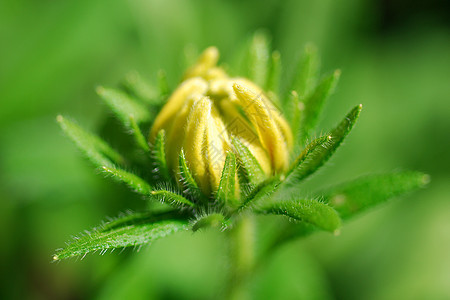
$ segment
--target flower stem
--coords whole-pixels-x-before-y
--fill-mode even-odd
[[[230,281],[228,299],[237,300],[249,299],[247,283],[253,271],[255,263],[255,251],[254,246],[255,242],[254,221],[252,216],[247,215],[242,217],[236,224],[234,228],[230,232],[230,262],[231,266],[230,271]]]

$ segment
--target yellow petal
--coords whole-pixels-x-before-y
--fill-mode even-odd
[[[206,127],[211,117],[211,102],[207,97],[203,97],[194,103],[189,114],[187,124],[185,138],[184,136],[183,148],[185,152],[187,164],[191,171],[194,178],[202,190],[207,194],[210,192],[210,182],[208,177],[208,173],[203,156],[203,148],[206,131]]]
[[[233,87],[237,97],[241,104],[247,116],[255,127],[261,142],[264,147],[269,153],[272,162],[272,166],[275,171],[282,171],[288,168],[288,164],[289,154],[286,142],[273,116],[273,115],[280,112],[275,111],[271,111],[271,107],[267,103],[263,95],[235,83]]]
[[[216,66],[219,58],[219,50],[215,47],[210,47],[205,49],[197,61],[195,65],[188,69],[183,77],[186,79],[194,77],[205,77],[208,71]]]
[[[179,155],[184,138],[187,124],[188,117],[194,102],[199,99],[201,99],[202,95],[196,94],[189,96],[185,102],[182,108],[176,115],[171,123],[172,125],[167,133],[166,144],[166,157],[169,170],[173,172],[173,174],[178,175],[179,167]]]
[[[266,174],[271,174],[272,171],[271,162],[267,152],[262,146],[260,142],[257,134],[254,129],[252,124],[239,112],[234,103],[233,103],[227,99],[223,99],[220,103],[220,107],[223,113],[223,117],[227,127],[228,132],[234,136],[238,137],[256,158],[261,166],[263,170]]]
[[[160,129],[165,129],[167,133],[172,124],[173,119],[176,115],[182,108],[188,96],[195,94],[206,94],[208,87],[208,85],[206,81],[200,78],[193,78],[183,82],[180,87],[175,90],[166,103],[156,118],[150,132],[150,141],[154,141],[155,138]]]
[[[261,95],[261,97],[267,107],[269,112],[271,112],[271,116],[275,121],[282,134],[284,139],[287,143],[288,149],[292,149],[293,145],[293,137],[292,132],[289,125],[282,115],[278,108],[274,104],[270,99],[264,92],[260,87],[251,81],[245,78],[237,78],[232,81],[238,84],[245,87],[250,90],[254,91],[257,94]]]
[[[224,166],[226,154],[225,149],[227,147],[226,142],[226,138],[221,138],[222,133],[220,132],[218,127],[214,118],[209,118],[208,123],[206,129],[205,138],[203,147],[204,151],[204,161],[207,168],[208,173],[210,181],[210,191],[216,191],[219,185],[222,171]]]

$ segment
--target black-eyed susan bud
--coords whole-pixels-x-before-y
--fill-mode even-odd
[[[256,159],[264,173],[268,176],[284,171],[288,168],[289,160],[289,152],[292,145],[292,136],[291,129],[278,110],[259,86],[244,78],[230,78],[217,64],[219,55],[217,48],[211,47],[203,52],[197,63],[186,72],[184,80],[169,98],[166,104],[157,117],[150,132],[150,141],[153,142],[158,132],[164,128],[166,135],[166,150],[167,164],[174,177],[178,179],[179,175],[178,159],[180,152],[184,150],[186,162],[196,182],[203,192],[208,195],[217,191],[228,151],[235,151],[231,142],[232,138],[237,138],[245,145]]]

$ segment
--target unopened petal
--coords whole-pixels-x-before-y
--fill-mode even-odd
[[[205,77],[208,72],[211,68],[214,68],[217,64],[219,57],[219,50],[215,47],[210,47],[205,49],[197,61],[195,65],[188,69],[183,77],[186,79],[194,77]]]
[[[211,102],[207,97],[203,97],[194,103],[188,117],[186,132],[183,144],[183,148],[186,156],[186,161],[196,181],[205,193],[209,193],[210,187],[210,182],[208,177],[208,173],[203,156],[203,148],[207,125],[211,116]]]
[[[235,83],[233,86],[235,92],[246,114],[256,129],[259,137],[264,148],[269,152],[273,167],[275,171],[284,171],[288,166],[289,153],[286,142],[273,116],[278,111],[270,111],[271,107],[267,105],[267,101],[265,101],[262,95],[240,85]]]
[[[188,97],[194,94],[206,94],[208,87],[208,85],[206,81],[200,78],[192,78],[182,83],[179,88],[176,89],[170,97],[156,118],[150,132],[150,141],[154,140],[159,130],[164,129],[168,131],[172,124],[173,119],[176,115],[182,108],[186,101]]]

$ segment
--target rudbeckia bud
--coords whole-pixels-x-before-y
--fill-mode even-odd
[[[219,54],[217,48],[211,47],[203,52],[196,64],[185,72],[184,80],[169,98],[156,119],[150,132],[150,142],[154,141],[159,131],[163,129],[166,133],[166,155],[168,167],[174,178],[179,179],[179,169],[178,160],[180,152],[184,150],[186,162],[197,184],[206,195],[216,192],[219,185],[227,153],[234,150],[231,142],[232,138],[237,138],[245,145],[256,159],[267,176],[282,172],[288,168],[289,160],[289,152],[292,146],[292,135],[290,127],[277,109],[259,86],[244,78],[230,78],[223,69],[217,66]]]

